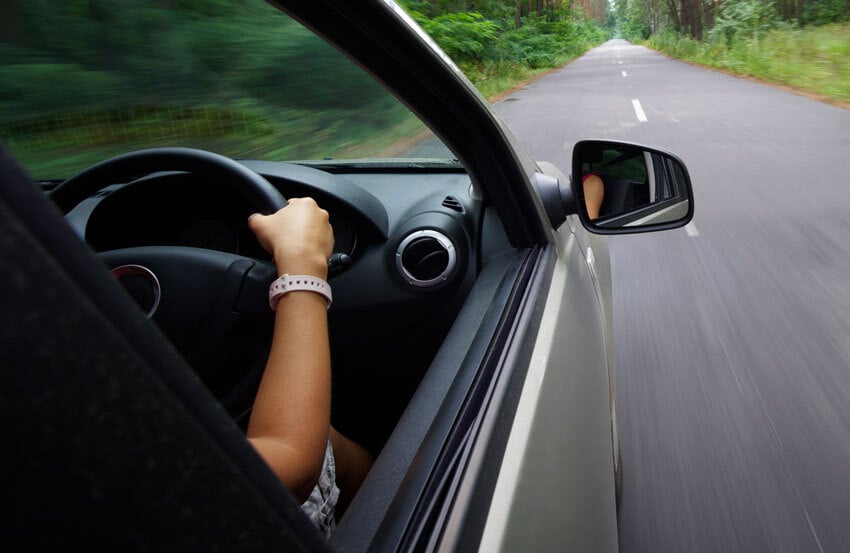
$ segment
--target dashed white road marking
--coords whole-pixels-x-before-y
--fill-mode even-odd
[[[626,71],[623,71],[621,72],[623,77],[627,77],[628,76]]]
[[[684,227],[684,229],[688,236],[694,238],[699,236],[700,235],[698,230],[693,222],[691,222]]]
[[[642,107],[638,99],[632,99],[632,103],[637,117],[639,121],[643,122],[647,122],[648,120]]]

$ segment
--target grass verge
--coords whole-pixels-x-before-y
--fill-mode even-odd
[[[698,42],[686,37],[664,34],[651,37],[647,45],[664,53],[683,60],[726,71],[736,75],[753,78],[787,87],[792,91],[850,109],[850,22],[798,29],[773,29],[762,37],[752,37],[730,41]]]

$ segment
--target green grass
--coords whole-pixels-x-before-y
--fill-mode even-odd
[[[485,98],[491,98],[534,80],[542,75],[560,67],[579,57],[593,46],[588,44],[582,51],[574,55],[563,55],[553,56],[553,63],[534,68],[514,62],[461,63],[460,67],[463,71]]]
[[[843,23],[797,29],[773,29],[761,38],[757,37],[736,40],[729,44],[721,41],[709,42],[698,42],[686,37],[679,37],[669,34],[657,35],[648,39],[649,46],[678,58],[787,86],[843,104],[850,103],[850,24]]]

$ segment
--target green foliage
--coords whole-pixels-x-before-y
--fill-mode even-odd
[[[565,54],[578,55],[589,47],[605,40],[607,34],[600,26],[583,20],[576,21],[572,13],[563,8],[550,8],[543,18],[535,14],[522,17],[520,28],[515,28],[512,4],[493,2],[480,4],[496,19],[489,19],[480,13],[460,12],[439,14],[437,5],[427,2],[403,2],[413,17],[449,55],[463,66],[473,63],[515,63],[531,68],[551,67]]]
[[[652,33],[647,3],[630,0],[615,0],[614,5],[614,16],[618,33],[621,37],[631,41],[638,42],[648,39]]]
[[[333,48],[265,2],[235,2],[228,0],[63,0],[3,0],[0,10],[4,32],[0,39],[0,137],[37,178],[67,176],[93,162],[130,149],[160,145],[181,145],[205,148],[235,156],[278,159],[308,159],[352,153],[367,155],[390,145],[375,135],[399,137],[392,129],[411,129],[412,115],[373,80]]]
[[[485,96],[496,94],[541,71],[553,68],[576,57],[610,37],[610,30],[575,15],[566,2],[549,3],[541,16],[535,12],[523,15],[517,29],[515,18],[515,1],[471,0],[460,2],[447,0],[425,1],[402,0],[401,4],[446,53],[451,56]]]
[[[823,25],[830,23],[850,20],[850,2],[843,0],[725,0],[692,4],[684,2],[659,0],[615,0],[615,14],[620,33],[626,38],[637,41],[645,40],[652,47],[677,57],[742,74],[796,87],[840,101],[850,100],[850,25]],[[682,16],[685,5],[702,7],[702,19],[707,31],[702,42],[677,32],[686,30]],[[797,20],[797,9],[802,5],[802,21]],[[796,28],[802,23],[806,26],[801,29]]]
[[[45,111],[62,111],[84,107],[101,106],[101,99],[106,91],[121,96],[126,92],[120,79],[106,72],[86,69],[75,64],[24,63],[13,65],[0,65],[0,113],[6,114],[5,120],[21,120],[41,116]],[[57,87],[57,83],[62,83],[61,89]]]
[[[815,0],[805,5],[803,12],[803,19],[806,24],[821,25],[831,23],[845,21],[850,21],[850,4],[845,0]]]
[[[723,40],[699,42],[671,31],[652,36],[648,42],[650,46],[676,57],[731,71],[738,74],[755,77],[805,90],[841,102],[850,102],[850,24],[844,23],[798,29],[785,26],[769,30],[762,36],[750,36],[736,35],[731,41]]]
[[[420,23],[425,31],[435,40],[448,55],[455,59],[472,60],[478,60],[487,46],[496,39],[498,27],[495,23],[484,18],[481,14],[461,12],[463,13],[451,13],[440,15],[432,19],[420,18]]]
[[[726,0],[721,6],[719,15],[715,18],[714,26],[709,33],[709,40],[725,39],[729,45],[736,39],[746,39],[754,37],[763,37],[771,29],[776,28],[779,23],[779,17],[773,2],[766,0]]]
[[[467,0],[463,1],[443,0],[397,0],[410,13],[416,12],[421,18],[432,19],[448,13],[474,12],[480,14],[486,19],[493,21],[508,20],[513,20],[515,5],[514,0],[505,1],[493,0]]]

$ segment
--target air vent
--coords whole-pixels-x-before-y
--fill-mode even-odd
[[[456,267],[456,254],[454,246],[447,236],[434,230],[421,230],[408,235],[399,245],[396,255],[396,265],[402,277],[410,284],[414,286],[424,288],[436,286],[446,281],[453,273]]]
[[[456,197],[452,196],[446,196],[442,203],[442,206],[460,213],[464,213],[464,209],[463,205]]]

